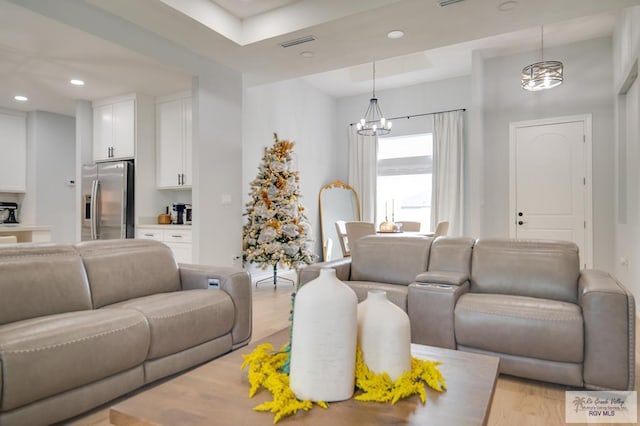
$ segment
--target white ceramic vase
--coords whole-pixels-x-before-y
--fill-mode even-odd
[[[341,401],[351,398],[354,392],[356,343],[357,343],[357,297],[354,291],[336,277],[335,269],[323,268],[317,278],[304,285],[298,290],[295,301],[291,347],[290,374],[290,386],[296,397],[303,400],[322,401]]]
[[[407,314],[400,308],[387,299],[385,290],[369,290],[367,299],[358,305],[358,339],[363,355],[363,360],[370,370],[379,374],[386,372],[394,381],[411,368],[410,335],[410,322]]]

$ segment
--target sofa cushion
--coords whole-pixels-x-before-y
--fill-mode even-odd
[[[471,238],[451,237],[439,237],[434,240],[431,246],[428,271],[441,271],[462,273],[468,276],[470,272],[471,262],[471,255],[475,240]]]
[[[583,359],[583,321],[580,307],[575,304],[564,302],[526,297],[505,295],[468,293],[460,297],[455,308],[455,334],[458,345],[501,353],[562,362],[582,363]]]
[[[87,281],[80,256],[72,246],[56,245],[35,246],[30,244],[0,247],[0,324],[5,324],[26,319],[66,312],[91,309],[91,300]]]
[[[167,246],[157,241],[128,239],[122,240],[91,241],[81,243],[75,246],[82,256],[88,278],[94,308],[153,294],[180,290],[180,280],[178,268],[171,251]]]
[[[151,341],[147,359],[154,359],[173,354],[198,345],[221,336],[230,332],[234,321],[234,304],[229,295],[224,291],[203,289],[204,290],[191,290],[157,294],[134,299],[105,307],[103,310],[109,311],[121,308],[134,309],[143,314],[148,321],[151,333]]]
[[[428,259],[432,238],[417,236],[404,236],[370,235],[357,240],[351,248],[351,274],[350,279],[354,281],[368,281],[403,285],[407,285],[414,281],[416,275],[427,270]]]
[[[389,284],[365,281],[347,281],[346,283],[353,289],[357,296],[358,304],[367,298],[369,290],[380,290],[385,291],[388,299],[399,307],[404,311],[407,312],[407,304],[408,286],[401,286],[394,284]]]
[[[580,273],[578,249],[574,243],[558,241],[532,241],[497,239],[478,239],[472,251],[471,292],[494,293],[533,297],[578,303],[578,278]]]
[[[0,362],[3,372],[1,409],[5,411],[93,382],[142,364],[147,354],[150,339],[148,325],[143,315],[133,310],[84,311],[39,317],[0,326]]]

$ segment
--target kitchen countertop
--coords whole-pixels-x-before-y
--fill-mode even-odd
[[[29,225],[20,223],[16,224],[8,224],[0,223],[0,232],[28,232],[47,231],[51,231],[52,227],[44,225]]]

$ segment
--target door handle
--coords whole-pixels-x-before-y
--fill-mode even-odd
[[[90,213],[91,235],[91,240],[97,240],[98,238],[97,220],[98,220],[97,204],[98,202],[97,198],[98,194],[98,180],[93,180],[92,183],[91,196]]]

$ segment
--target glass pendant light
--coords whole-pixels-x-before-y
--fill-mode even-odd
[[[541,61],[527,66],[522,70],[521,83],[522,88],[529,91],[538,91],[553,88],[563,83],[563,64],[559,61],[544,61],[543,26],[541,26]]]

